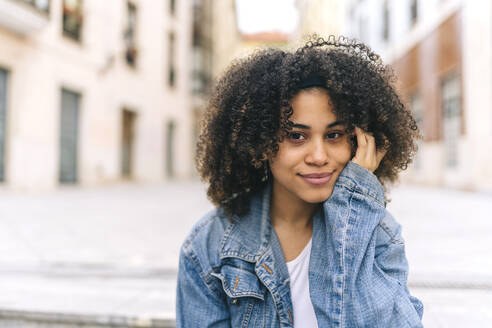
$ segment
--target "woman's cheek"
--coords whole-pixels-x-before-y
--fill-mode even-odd
[[[351,148],[348,143],[345,143],[345,144],[338,148],[337,151],[336,160],[337,158],[337,163],[341,166],[345,167],[346,164],[350,161],[352,156],[351,157],[352,152]]]

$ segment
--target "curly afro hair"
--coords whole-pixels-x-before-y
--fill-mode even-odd
[[[234,61],[216,85],[203,120],[197,147],[196,162],[198,171],[205,182],[209,184],[207,194],[210,200],[229,215],[242,215],[249,210],[250,197],[255,192],[262,189],[271,177],[268,167],[268,159],[276,155],[280,143],[291,128],[292,123],[289,119],[293,112],[290,101],[302,88],[303,82],[314,77],[323,81],[322,87],[329,93],[338,120],[344,121],[348,133],[358,126],[374,135],[377,147],[387,147],[387,153],[374,173],[386,189],[387,184],[395,181],[400,170],[406,169],[417,149],[415,141],[419,134],[415,120],[400,99],[393,85],[395,78],[391,68],[383,64],[379,56],[362,43],[341,37],[336,39],[332,36],[327,40],[319,38],[308,41],[305,45],[293,52],[276,49],[268,49],[255,52],[247,58]]]

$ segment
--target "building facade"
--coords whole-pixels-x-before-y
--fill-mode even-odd
[[[48,190],[64,184],[94,185],[128,178],[138,181],[156,181],[189,176],[192,164],[192,118],[190,92],[191,2],[186,0],[139,0],[117,1],[77,0],[0,0],[0,179],[3,184],[14,189],[31,190]]]
[[[236,8],[234,0],[193,0],[193,48],[192,52],[193,60],[192,76],[193,128],[193,144],[196,145],[199,133],[201,120],[215,82],[220,73],[227,67],[235,51],[239,35],[237,24]]]
[[[492,3],[487,1],[444,0],[354,0],[346,3],[344,34],[360,39],[382,56],[384,61],[392,65],[398,78],[397,86],[401,95],[413,112],[422,132],[418,153],[410,168],[404,173],[403,180],[411,182],[476,190],[492,190],[492,92]]]

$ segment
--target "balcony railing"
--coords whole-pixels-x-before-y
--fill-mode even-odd
[[[49,13],[51,1],[49,0],[0,0],[0,26],[1,26],[14,32],[21,35],[27,35],[40,30],[49,24]]]

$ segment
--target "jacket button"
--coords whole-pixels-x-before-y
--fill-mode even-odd
[[[231,303],[233,305],[239,305],[239,299],[236,298],[232,300]]]

